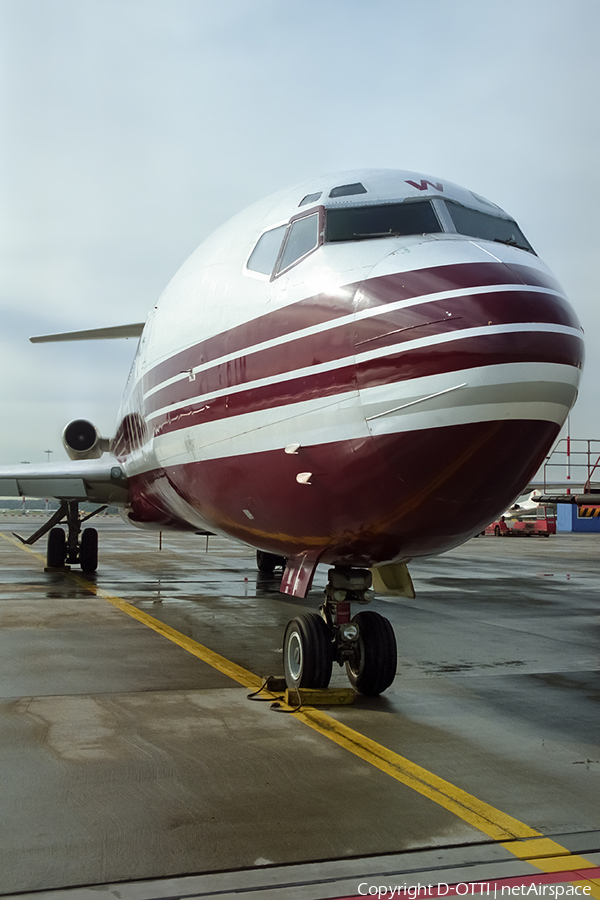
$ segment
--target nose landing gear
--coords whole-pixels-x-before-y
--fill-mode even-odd
[[[391,685],[396,673],[397,655],[395,635],[390,621],[373,611],[362,611],[351,618],[350,605],[352,601],[364,604],[370,602],[374,595],[371,589],[371,572],[366,569],[338,567],[330,569],[324,604],[320,607],[320,614],[312,613],[297,617],[288,624],[284,638],[284,671],[288,688],[324,688],[328,686],[334,659],[340,666],[345,665],[350,682],[361,693],[373,696],[381,693]]]

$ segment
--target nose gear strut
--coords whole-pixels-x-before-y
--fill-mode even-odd
[[[391,685],[396,673],[397,655],[395,635],[390,621],[373,611],[362,611],[351,618],[351,601],[367,605],[373,598],[371,570],[338,566],[329,570],[324,602],[320,608],[320,614],[312,613],[297,617],[288,624],[284,638],[284,667],[286,682],[289,688],[325,688],[329,683],[333,661],[345,666],[350,682],[359,692],[369,695],[378,695]]]

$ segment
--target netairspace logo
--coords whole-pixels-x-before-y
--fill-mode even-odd
[[[443,897],[450,894],[459,896],[476,895],[497,899],[503,897],[523,897],[531,895],[550,898],[571,897],[585,897],[591,895],[591,886],[550,884],[505,885],[497,886],[488,882],[455,884],[439,883],[435,885],[416,885],[376,886],[363,882],[358,887],[358,896],[376,897],[380,900],[418,900],[429,897]]]

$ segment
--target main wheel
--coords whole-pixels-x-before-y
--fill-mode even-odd
[[[285,566],[285,559],[276,555],[261,551],[258,550],[256,554],[257,564],[257,568],[262,574],[271,575],[273,574],[275,568]]]
[[[286,628],[283,647],[285,680],[288,688],[327,688],[331,677],[333,656],[332,645],[327,625],[318,613],[312,613],[299,616],[290,621]]]
[[[66,535],[62,528],[52,528],[48,535],[47,550],[47,566],[50,568],[60,568],[64,567],[66,559]]]
[[[87,572],[95,572],[98,565],[98,531],[93,528],[83,529],[79,552],[79,560],[82,571]]]
[[[362,694],[373,696],[380,694],[392,684],[396,673],[397,661],[397,651],[395,635],[391,623],[384,617],[373,611],[362,611],[351,619],[359,626],[359,637],[355,657],[346,662],[346,670],[351,684]]]

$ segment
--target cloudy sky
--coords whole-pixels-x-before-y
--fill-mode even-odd
[[[456,182],[498,203],[517,218],[531,242],[565,288],[586,329],[588,360],[580,398],[571,418],[572,435],[600,438],[600,304],[593,275],[600,235],[600,53],[600,3],[587,0],[243,0],[0,0],[0,240],[0,464],[64,457],[60,438],[63,426],[74,417],[88,417],[110,436],[135,345],[133,341],[35,346],[28,343],[29,335],[140,321],[186,256],[221,222],[260,197],[311,176],[346,168],[381,167],[414,169]]]

